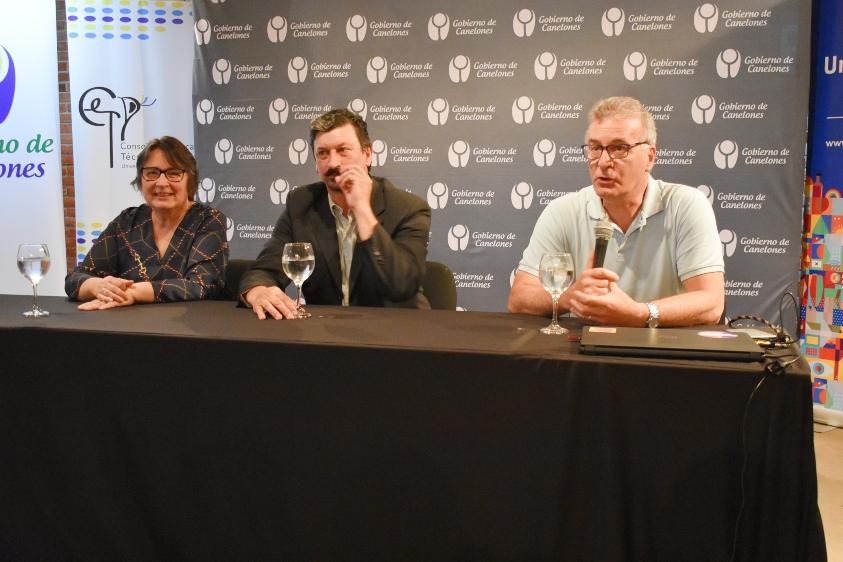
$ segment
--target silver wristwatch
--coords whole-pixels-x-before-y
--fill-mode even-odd
[[[654,328],[658,327],[659,323],[659,310],[657,305],[649,301],[646,305],[648,309],[649,313],[646,323],[648,328]]]

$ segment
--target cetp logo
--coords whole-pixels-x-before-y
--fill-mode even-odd
[[[691,115],[694,122],[698,124],[710,124],[714,119],[716,107],[716,101],[711,95],[703,94],[694,99],[691,106]]]
[[[212,80],[218,85],[224,85],[229,83],[231,76],[232,70],[230,62],[226,59],[217,59],[212,66]]]
[[[274,16],[267,22],[267,35],[269,40],[273,43],[282,43],[286,38],[288,29],[287,20],[281,16]]]
[[[234,150],[232,142],[228,138],[223,138],[216,141],[214,151],[215,159],[218,164],[229,164],[232,159]]]
[[[81,118],[89,124],[98,127],[107,125],[110,142],[109,153],[110,168],[114,168],[114,143],[118,142],[114,134],[115,121],[121,120],[120,135],[119,141],[125,141],[126,130],[131,119],[144,107],[153,105],[156,100],[149,102],[146,97],[142,102],[133,97],[127,96],[118,97],[113,91],[105,87],[91,87],[80,96],[78,104],[78,111]],[[0,121],[6,118],[2,111],[5,104],[4,97],[0,95]],[[3,83],[0,81],[0,93],[3,91]],[[11,96],[7,102],[11,105]]]
[[[520,96],[513,101],[512,108],[512,115],[513,121],[517,124],[529,124],[532,120],[535,109],[535,104],[532,98],[528,96]]]
[[[543,81],[546,80],[551,80],[555,77],[558,60],[555,54],[550,52],[545,51],[537,56],[534,62],[534,71],[536,78]]]
[[[723,140],[714,147],[714,161],[716,166],[720,169],[731,169],[735,167],[738,158],[739,150],[738,144],[731,140]]]
[[[270,184],[270,198],[273,204],[278,205],[286,205],[287,197],[290,191],[290,185],[288,181],[282,178],[278,178]]]
[[[448,203],[449,195],[449,189],[447,185],[442,182],[435,182],[428,187],[427,194],[427,201],[430,208],[435,210],[444,209]]]
[[[516,36],[520,38],[529,37],[533,34],[535,28],[536,18],[535,11],[525,8],[515,13],[513,17],[513,31]]]
[[[196,116],[197,122],[201,125],[207,125],[212,123],[215,115],[215,106],[212,100],[206,98],[199,101],[196,107]]]
[[[5,48],[0,45],[0,123],[4,122],[10,113],[12,104],[14,98],[16,77],[14,64],[12,56]]]
[[[355,98],[348,103],[347,109],[356,113],[361,116],[364,121],[367,119],[368,107],[367,103],[364,99],[360,98]]]
[[[288,66],[288,79],[295,84],[302,83],[307,79],[308,69],[308,61],[303,57],[297,56],[290,59]]]
[[[289,103],[283,98],[279,97],[270,102],[268,109],[268,113],[270,121],[273,125],[285,124],[289,115]]]
[[[440,41],[447,38],[450,28],[450,19],[447,14],[439,12],[430,17],[428,24],[428,34],[431,40]]]
[[[708,200],[712,206],[714,202],[714,191],[712,187],[704,184],[697,186],[697,190],[704,194]]]
[[[609,37],[615,37],[621,35],[625,21],[625,10],[615,7],[605,10],[601,19],[601,27],[603,34]]]
[[[366,71],[366,75],[369,82],[373,84],[383,83],[387,77],[388,65],[387,60],[381,56],[375,56],[368,60]]]
[[[728,229],[724,229],[719,232],[719,234],[722,246],[722,255],[725,257],[732,257],[736,250],[738,239],[736,232]]]
[[[714,31],[717,26],[719,19],[719,11],[717,6],[711,3],[704,3],[695,9],[693,20],[695,30],[700,33],[709,33]]]
[[[449,110],[449,103],[447,99],[443,98],[437,98],[428,103],[427,115],[430,125],[439,126],[444,125],[448,120],[450,111]]]
[[[471,64],[469,57],[462,55],[457,55],[450,60],[449,67],[449,77],[453,83],[465,83],[470,76]]]
[[[740,70],[741,64],[741,53],[735,49],[729,48],[720,52],[716,61],[716,68],[718,75],[722,78],[732,78],[736,77]]]
[[[372,166],[382,167],[386,163],[388,152],[388,144],[378,138],[372,142]]]
[[[298,138],[291,141],[288,150],[288,154],[290,162],[295,165],[303,165],[306,163],[308,156],[308,142],[302,138]]]
[[[203,178],[198,184],[197,194],[201,203],[207,204],[213,202],[216,194],[216,186],[215,181],[211,178]]]
[[[532,185],[526,182],[522,181],[513,186],[511,193],[511,202],[514,208],[520,210],[524,210],[529,209],[532,203],[534,191]]]
[[[456,252],[459,251],[463,251],[467,248],[470,237],[470,231],[464,224],[456,224],[449,229],[447,239],[448,245],[451,250]]]
[[[630,81],[642,80],[646,74],[647,68],[647,58],[645,54],[636,50],[625,57],[623,65],[623,73],[625,78]]]
[[[362,42],[365,38],[367,30],[367,20],[363,15],[355,14],[348,19],[346,25],[346,35],[349,41],[354,42]]]
[[[209,21],[203,18],[196,21],[194,25],[194,29],[195,39],[198,46],[202,46],[210,43],[211,37],[211,25]]]
[[[470,146],[466,141],[458,140],[450,144],[448,152],[448,160],[450,165],[455,168],[459,168],[466,167],[468,163],[470,155]]]
[[[548,167],[552,166],[555,160],[556,150],[556,143],[549,139],[542,139],[535,143],[533,150],[533,159],[536,166],[541,167]]]

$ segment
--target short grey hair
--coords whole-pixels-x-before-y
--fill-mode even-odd
[[[620,117],[638,117],[643,125],[645,136],[644,140],[652,146],[656,146],[657,136],[657,131],[655,121],[652,115],[639,100],[631,97],[619,96],[615,96],[599,100],[591,109],[588,114],[589,122],[602,121],[609,118]]]

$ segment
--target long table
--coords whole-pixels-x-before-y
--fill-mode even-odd
[[[52,316],[34,321],[19,316],[32,302],[28,297],[0,296],[0,560],[649,560],[825,560],[825,545],[818,510],[808,366],[800,360],[783,376],[764,376],[763,364],[583,356],[574,341],[537,332],[548,319],[509,314],[311,306],[313,317],[303,321],[258,321],[251,312],[226,302],[144,305],[85,314],[61,298],[41,299]]]

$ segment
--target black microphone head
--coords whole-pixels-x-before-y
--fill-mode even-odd
[[[593,262],[593,267],[598,268],[603,267],[609,242],[612,237],[613,227],[612,223],[602,220],[596,223],[594,227],[595,239],[595,248]]]
[[[611,222],[605,220],[601,220],[596,223],[594,227],[594,232],[596,239],[601,240],[607,240],[611,239],[613,230],[613,226]]]

